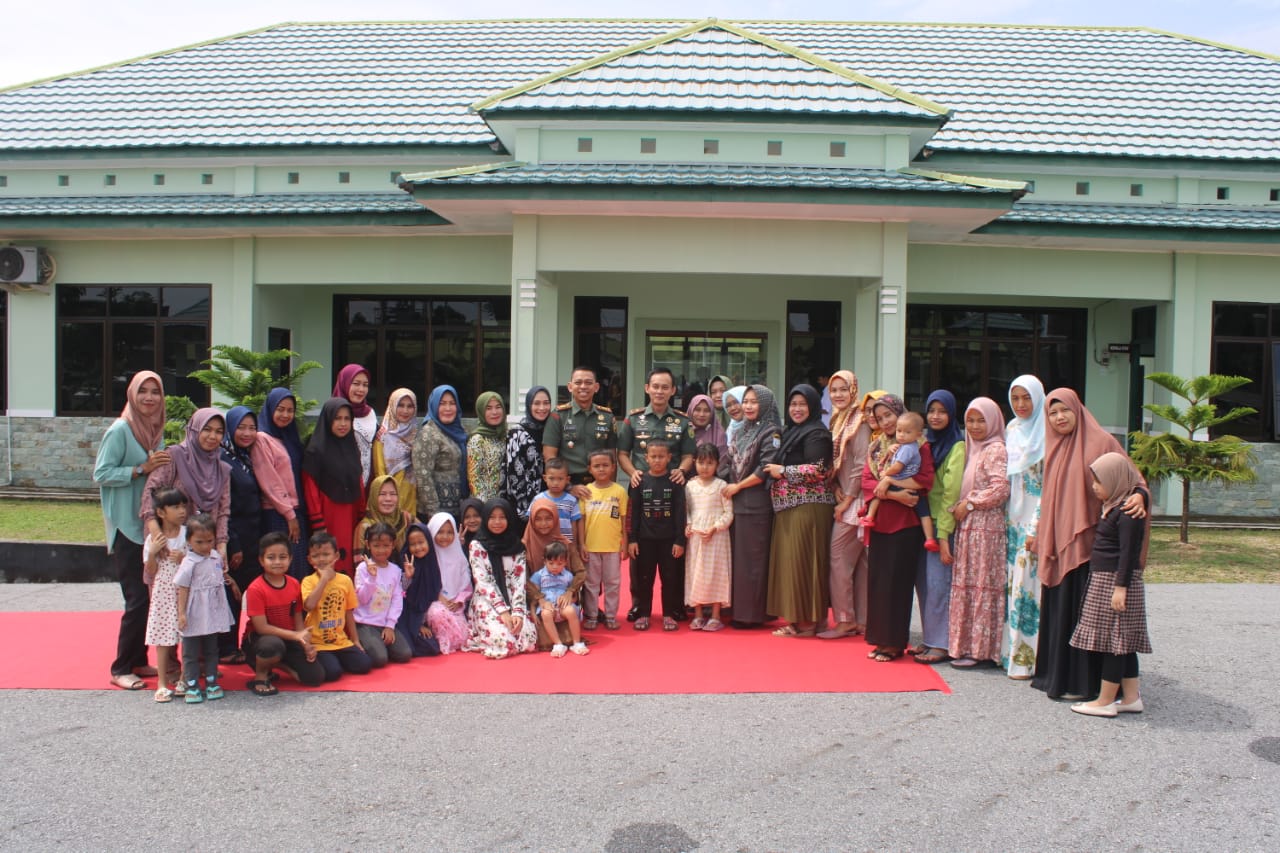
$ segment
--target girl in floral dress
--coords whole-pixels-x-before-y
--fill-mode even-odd
[[[486,502],[481,530],[470,547],[469,559],[474,586],[469,615],[470,637],[464,650],[481,652],[486,658],[497,659],[535,650],[537,642],[537,629],[527,610],[526,590],[527,572],[523,545],[510,520],[516,517],[513,506],[502,498]]]
[[[1040,617],[1040,585],[1036,555],[1033,547],[1035,530],[1039,520],[1045,446],[1044,389],[1040,380],[1030,375],[1022,375],[1013,380],[1009,392],[1009,401],[1014,417],[1005,428],[1010,492],[1007,510],[1007,602],[1006,629],[1002,638],[1001,665],[1012,679],[1025,680],[1034,676]]]
[[[156,703],[167,703],[182,692],[183,682],[179,677],[173,689],[166,685],[179,662],[176,652],[180,639],[178,627],[178,593],[173,581],[186,550],[187,496],[174,486],[155,491],[151,500],[162,531],[148,537],[143,546],[143,580],[151,590],[145,642],[156,647],[157,668],[160,681],[154,696]]]
[[[467,477],[471,495],[482,501],[487,501],[499,497],[500,487],[507,440],[507,430],[505,406],[500,395],[495,392],[484,392],[477,397],[476,410],[480,422],[467,440]],[[517,517],[513,512],[510,521],[514,523]]]
[[[981,661],[999,662],[1005,605],[1004,599],[1006,544],[1005,507],[1009,493],[1003,417],[998,405],[991,398],[980,397],[971,402],[965,413],[965,466],[959,499],[951,512],[958,522],[949,619],[949,648],[953,667],[963,668],[975,666]]]

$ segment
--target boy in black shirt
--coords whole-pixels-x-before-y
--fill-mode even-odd
[[[671,481],[668,470],[672,458],[670,446],[659,439],[648,442],[644,456],[649,470],[642,475],[639,485],[630,488],[631,529],[630,546],[633,604],[637,617],[633,625],[636,630],[648,630],[651,612],[655,571],[661,578],[664,631],[676,631],[684,609],[684,582],[682,557],[684,553],[686,510],[684,486]]]

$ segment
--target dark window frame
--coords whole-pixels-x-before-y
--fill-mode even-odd
[[[464,418],[474,417],[474,400],[482,391],[491,390],[499,392],[510,409],[510,357],[501,382],[495,387],[486,387],[484,383],[487,338],[504,340],[509,353],[513,325],[510,296],[435,294],[379,294],[349,293],[333,295],[333,375],[343,366],[355,360],[348,356],[348,347],[353,329],[347,319],[351,302],[379,303],[377,320],[355,330],[364,333],[372,330],[376,363],[363,365],[372,372],[370,398],[376,404],[385,404],[388,394],[402,383],[388,381],[386,361],[388,333],[399,337],[421,331],[424,348],[424,364],[425,388],[408,386],[418,397],[419,414],[425,413],[430,390],[440,383],[435,377],[435,356],[436,336],[442,333],[475,342],[472,364],[472,388],[458,387],[460,410]],[[430,303],[472,303],[475,308],[475,319],[466,323],[457,321],[437,322],[431,316]],[[422,303],[421,322],[388,322],[388,303],[409,303]],[[486,315],[485,305],[491,306],[491,313]],[[486,323],[487,316],[495,319]]]
[[[620,364],[617,374],[602,375],[609,367],[599,364],[586,364],[596,370],[600,385],[595,400],[597,405],[609,407],[616,413],[625,411],[626,380],[629,346],[628,326],[629,320],[629,298],[625,296],[582,295],[574,297],[574,335],[573,366],[583,364],[583,337],[593,337],[598,341],[608,334],[620,336]],[[581,311],[589,311],[602,319],[604,310],[622,311],[620,325],[590,324],[577,325]],[[564,403],[570,401],[570,394],[565,386],[559,385],[557,389],[557,403]]]
[[[784,368],[788,389],[801,382],[816,385],[818,375],[809,375],[820,367],[827,367],[827,377],[841,366],[841,339],[842,303],[838,301],[822,300],[788,300],[786,307],[786,348]],[[810,339],[816,343],[820,341],[830,341],[833,361],[828,365],[809,365],[809,369],[801,377],[796,356],[798,339]],[[812,326],[806,330],[793,328],[792,315],[811,315],[827,311],[832,318],[829,329],[813,330]]]
[[[1087,346],[1088,309],[1027,306],[1004,306],[953,304],[908,304],[905,375],[909,381],[903,397],[908,408],[922,413],[927,394],[933,389],[948,386],[941,376],[942,350],[948,345],[981,345],[981,367],[976,381],[978,387],[990,389],[992,345],[1017,345],[1031,347],[1032,361],[1019,373],[1029,373],[1042,378],[1041,355],[1044,347],[1065,346],[1074,356],[1070,372],[1079,378],[1068,384],[1084,398],[1088,359]],[[945,330],[921,333],[915,329],[929,328],[929,324],[920,322],[920,318],[931,312],[944,312],[982,314],[982,328],[963,334],[947,334]],[[1037,319],[1030,326],[1030,331],[1021,335],[990,333],[992,315],[1034,314]],[[912,392],[913,353],[929,346],[928,362],[931,370],[929,377],[919,377],[919,396]],[[1040,330],[1045,328],[1050,317],[1073,328],[1074,334],[1065,336],[1042,336]],[[1011,417],[1006,393],[997,394],[992,389],[991,394],[1007,417]],[[948,389],[956,393],[959,411],[963,412],[972,398],[968,399],[957,389]]]
[[[169,370],[164,362],[165,328],[184,326],[203,326],[205,334],[203,344],[204,359],[208,357],[211,341],[212,312],[211,308],[212,286],[208,284],[147,283],[117,284],[91,283],[93,284],[57,285],[55,293],[56,357],[55,372],[58,386],[55,410],[56,416],[91,417],[107,417],[117,415],[124,407],[123,391],[120,399],[113,399],[114,388],[111,375],[113,346],[116,328],[151,325],[152,329],[153,364],[143,369],[150,369],[164,377]],[[102,407],[97,409],[81,409],[64,405],[64,394],[71,387],[66,377],[69,366],[66,362],[64,347],[65,326],[101,329],[102,343],[98,359]],[[157,292],[156,313],[152,316],[112,314],[112,290],[143,290],[154,288]],[[64,313],[60,295],[72,289],[86,290],[99,288],[107,290],[101,314]],[[207,308],[203,314],[166,314],[166,290],[202,291]],[[194,382],[186,389],[186,395],[198,406],[209,406],[210,394],[207,388]],[[178,395],[181,391],[170,380],[165,387],[166,396]],[[197,387],[204,388],[203,394],[190,392]]]
[[[1226,395],[1213,399],[1221,414],[1234,407],[1246,405],[1258,410],[1257,427],[1248,429],[1249,420],[1229,422],[1209,431],[1212,437],[1233,435],[1251,442],[1270,443],[1280,441],[1280,343],[1280,303],[1225,301],[1213,301],[1211,310],[1210,373],[1220,373],[1218,352],[1220,344],[1238,348],[1258,346],[1262,348],[1262,377],[1250,377],[1254,382]],[[1266,315],[1264,334],[1219,334],[1217,328],[1220,309],[1261,309]]]

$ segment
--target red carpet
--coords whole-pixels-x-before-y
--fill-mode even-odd
[[[865,658],[868,648],[861,638],[834,640],[775,638],[766,630],[740,631],[729,628],[713,634],[689,631],[685,622],[677,633],[662,632],[660,619],[647,633],[636,632],[626,622],[618,632],[599,630],[587,635],[595,641],[588,656],[554,659],[544,652],[494,662],[474,653],[416,659],[362,676],[346,676],[324,689],[373,692],[580,694],[667,694],[950,691],[941,677],[930,668],[905,658],[891,663],[876,663]],[[0,645],[9,649],[40,648],[39,655],[9,655],[0,667],[0,689],[111,689],[108,675],[119,622],[118,612],[0,613]],[[230,690],[241,690],[250,675],[247,666],[224,666],[224,685]],[[283,678],[279,683],[282,689],[307,690]]]

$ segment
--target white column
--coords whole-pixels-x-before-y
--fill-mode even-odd
[[[882,228],[882,275],[876,296],[877,328],[876,371],[874,383],[867,388],[881,388],[901,396],[905,391],[906,317],[907,287],[907,223],[885,223]]]
[[[529,215],[515,215],[513,219],[511,300],[512,304],[510,367],[510,391],[509,412],[513,417],[522,414],[523,399],[529,388],[535,384],[539,331],[539,318],[544,315],[537,270],[538,217]],[[552,329],[540,331],[554,339],[554,323]]]

